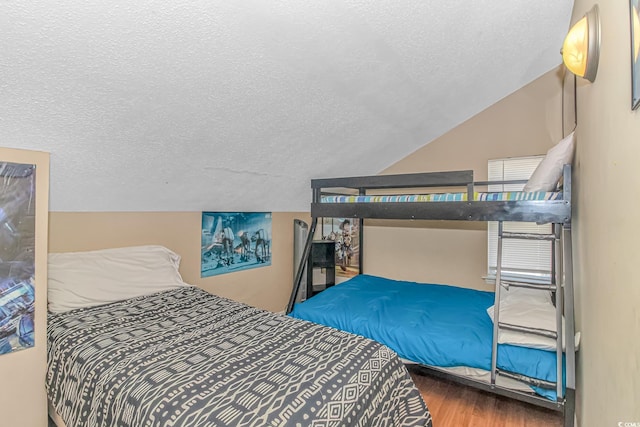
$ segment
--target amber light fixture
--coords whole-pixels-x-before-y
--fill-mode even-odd
[[[600,22],[598,5],[596,4],[571,28],[564,41],[561,52],[565,66],[574,74],[593,82],[597,73],[599,59],[600,39]]]

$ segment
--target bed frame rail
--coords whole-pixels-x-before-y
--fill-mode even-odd
[[[390,175],[381,175],[358,177],[319,179],[313,179],[311,182],[311,187],[320,189],[325,188],[349,188],[358,189],[362,188],[371,189],[410,188],[426,187],[465,186],[473,183],[473,170],[457,171],[423,173]]]
[[[442,370],[436,367],[422,365],[410,364],[406,367],[411,371],[422,375],[435,377],[492,393],[556,411],[562,412],[565,418],[564,425],[566,427],[573,426],[573,419],[575,411],[575,389],[566,388],[566,397],[560,401],[553,401],[534,394],[502,387],[498,385],[494,385],[471,378],[458,375]]]
[[[396,203],[392,202],[378,203],[327,203],[315,202],[311,204],[311,211],[312,217],[337,217],[391,219],[453,220],[476,221],[522,221],[544,223],[566,223],[570,221],[571,215],[571,206],[569,201],[564,200],[542,201],[521,201],[423,202]]]

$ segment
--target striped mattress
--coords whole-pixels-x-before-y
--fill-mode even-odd
[[[384,203],[439,202],[445,202],[468,201],[468,197],[466,192],[459,192],[457,193],[439,193],[412,195],[340,195],[322,196],[321,203]],[[535,201],[562,200],[563,192],[474,192],[474,201]]]

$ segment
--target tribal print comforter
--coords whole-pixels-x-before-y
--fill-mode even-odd
[[[173,290],[102,306],[49,315],[47,391],[50,402],[68,427],[95,426],[141,427],[150,426],[431,426],[431,417],[417,389],[396,354],[384,346],[367,339],[336,330],[264,311],[212,295],[194,286]]]

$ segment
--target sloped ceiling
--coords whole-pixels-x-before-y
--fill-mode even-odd
[[[375,174],[561,63],[559,49],[570,22],[573,0],[446,1],[240,0],[134,0],[0,0],[0,146],[50,151],[51,155],[51,211],[160,211],[241,210],[306,211],[310,200],[309,179],[317,177]]]

